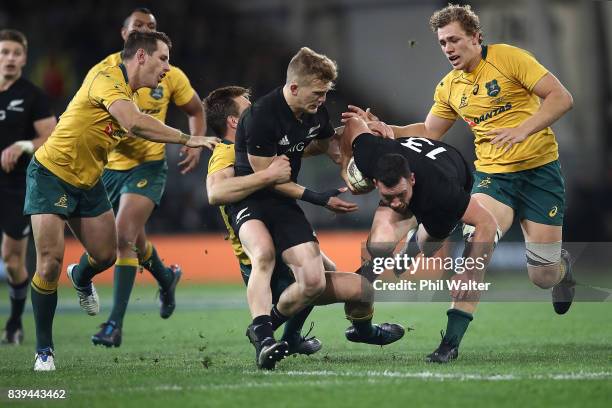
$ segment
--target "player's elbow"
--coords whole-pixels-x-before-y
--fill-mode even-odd
[[[211,188],[207,189],[207,196],[209,205],[215,206],[227,204],[226,200],[223,199],[222,195],[218,190],[213,187],[214,188]]]
[[[566,112],[572,109],[574,105],[573,97],[571,93],[567,90],[565,89],[564,96],[566,108],[565,110]]]

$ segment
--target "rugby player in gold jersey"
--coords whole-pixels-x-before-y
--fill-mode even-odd
[[[154,210],[160,203],[166,184],[167,166],[165,154],[165,144],[152,142],[141,138],[125,138],[110,153],[102,179],[115,213],[118,239],[118,250],[113,289],[113,305],[109,317],[92,337],[93,344],[118,347],[122,341],[122,326],[139,264],[151,273],[159,284],[160,316],[165,319],[170,317],[175,307],[175,288],[181,276],[180,265],[165,266],[152,242],[147,240],[145,225]],[[169,104],[173,103],[187,116],[191,135],[204,135],[205,129],[203,108],[199,96],[182,70],[171,64],[169,70],[156,87],[141,88],[135,96],[135,102],[141,111],[165,122]],[[125,42],[131,31],[156,31],[157,21],[149,9],[137,8],[125,19],[120,33]],[[197,166],[202,148],[189,148],[185,146],[180,150],[184,158],[178,165],[183,167],[180,173],[184,174]],[[118,52],[110,55],[92,68],[88,75],[95,75],[98,71],[122,63],[122,53]]]
[[[538,288],[551,289],[555,313],[565,314],[573,301],[575,283],[571,270],[570,256],[562,247],[562,230],[565,202],[565,187],[558,156],[558,147],[551,125],[573,107],[572,96],[558,79],[525,50],[505,44],[483,45],[479,18],[469,6],[450,5],[433,13],[429,24],[437,36],[440,47],[453,68],[436,86],[433,105],[424,122],[392,127],[395,137],[418,136],[434,139],[441,139],[458,118],[464,120],[474,133],[476,157],[472,194],[497,219],[499,238],[508,231],[516,217],[520,223],[526,246],[526,261],[529,278]],[[439,347],[427,357],[428,361],[442,363],[457,358],[459,344],[473,316],[478,302],[455,295],[448,316],[447,330]],[[377,212],[370,238],[373,242],[392,242],[394,238],[381,233],[392,218],[392,212],[387,210],[387,214]],[[344,119],[357,115],[369,120],[377,119],[372,113],[351,105]],[[473,244],[482,243],[471,225],[463,225],[464,238]]]
[[[64,230],[66,222],[87,251],[82,257],[78,267],[70,269],[68,275],[77,292],[81,307],[91,316],[99,312],[98,296],[90,279],[116,262],[117,240],[114,215],[103,184],[100,179],[110,151],[125,137],[139,137],[156,142],[183,144],[187,146],[213,148],[220,139],[187,135],[140,111],[133,100],[135,91],[143,87],[155,88],[170,69],[169,62],[170,39],[161,32],[131,32],[128,37],[123,50],[123,64],[112,66],[86,78],[67,108],[50,137],[36,152],[28,168],[25,213],[31,217],[37,253],[37,266],[31,285],[31,294],[37,338],[34,370],[39,371],[55,370],[52,334],[53,319],[57,303],[57,284],[63,260],[64,248]]]

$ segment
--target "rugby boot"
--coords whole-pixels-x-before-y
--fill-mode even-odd
[[[552,300],[554,309],[557,314],[562,315],[568,311],[574,299],[576,282],[573,276],[572,269],[572,265],[573,261],[568,251],[562,248],[561,253],[561,260],[565,263],[566,272],[562,280],[552,288]]]
[[[77,264],[70,264],[67,268],[67,274],[70,281],[77,292],[81,309],[85,311],[88,315],[92,316],[98,314],[100,309],[99,298],[96,289],[91,281],[87,286],[83,287],[78,286],[75,282],[73,278],[73,272]]]
[[[404,328],[400,324],[386,323],[374,324],[374,333],[368,337],[361,336],[357,331],[354,326],[350,326],[346,329],[345,333],[346,339],[352,342],[371,344],[383,346],[393,343],[399,340],[404,336],[405,332]]]
[[[170,317],[175,309],[176,305],[175,298],[175,293],[176,287],[182,275],[182,271],[179,265],[172,265],[168,268],[173,272],[174,276],[173,280],[169,288],[165,289],[160,287],[159,295],[160,303],[160,314],[161,318],[166,319]]]
[[[108,321],[100,325],[100,331],[92,336],[91,340],[94,345],[103,345],[107,347],[120,347],[122,340],[122,333],[121,328],[117,327],[114,321]]]
[[[314,326],[314,322],[312,322],[311,326],[308,332],[303,336],[299,336],[298,340],[297,342],[287,341],[289,345],[289,350],[287,355],[294,355],[298,354],[305,355],[312,355],[322,349],[322,345],[321,341],[314,336],[308,337]]]
[[[440,333],[442,338],[441,342],[437,349],[426,357],[427,362],[443,363],[447,363],[452,360],[457,359],[458,355],[458,346],[459,345],[455,346],[451,343],[452,339],[446,339],[442,330]]]
[[[11,324],[7,324],[3,332],[2,337],[0,341],[0,344],[7,345],[19,345],[23,343],[24,335],[23,328],[21,323],[15,325]]]
[[[38,351],[35,355],[34,371],[55,371],[54,358],[54,354],[52,348],[46,348],[46,349]]]
[[[254,326],[251,324],[247,329],[246,335],[255,348],[256,356],[256,363],[258,368],[268,370],[274,370],[276,363],[284,358],[288,355],[289,348],[288,343],[284,341],[276,342],[273,337],[267,337],[261,340],[259,339],[254,330]]]

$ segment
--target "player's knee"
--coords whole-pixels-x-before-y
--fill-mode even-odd
[[[117,238],[117,247],[119,251],[131,250],[135,252],[137,251],[136,240],[136,234],[132,234],[118,231]]]
[[[271,272],[275,266],[275,260],[276,258],[274,250],[269,248],[263,248],[258,250],[251,252],[250,257],[251,263],[254,269]]]
[[[382,258],[389,257],[393,256],[393,252],[395,248],[395,244],[391,242],[387,242],[371,239],[367,242],[366,247],[372,258]]]
[[[299,286],[302,293],[303,297],[310,300],[314,300],[324,292],[326,287],[326,282],[325,278],[323,274],[311,274],[310,276],[306,276],[303,281]]]
[[[19,270],[22,266],[22,260],[21,256],[18,255],[20,254],[10,253],[5,253],[2,257],[2,261],[3,261],[9,273],[14,273]]]
[[[533,284],[543,289],[550,289],[558,283],[559,279],[560,272],[559,265],[553,265],[555,266],[543,267],[536,267],[528,266],[528,273],[529,277]]]
[[[98,265],[100,269],[107,269],[115,264],[117,257],[116,252],[108,250],[95,255],[90,254],[96,265]]]
[[[54,255],[49,253],[44,253],[39,256],[39,261],[37,267],[36,273],[44,280],[48,282],[53,282],[58,280],[61,271],[60,270],[63,260],[61,256]]]

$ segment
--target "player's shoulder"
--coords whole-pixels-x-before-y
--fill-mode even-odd
[[[117,52],[112,54],[111,54],[106,57],[100,61],[90,69],[88,74],[94,74],[109,67],[118,65],[122,63],[121,52]]]
[[[533,54],[526,50],[509,44],[501,43],[496,44],[491,44],[486,46],[486,51],[485,60],[492,63],[502,63],[510,61],[515,58],[527,56],[533,57]]]
[[[221,141],[223,142],[217,144],[213,150],[213,154],[223,155],[227,154],[231,154],[234,150],[234,143],[230,142],[226,140]]]
[[[15,83],[12,88],[17,92],[24,93],[29,96],[31,95],[33,96],[44,95],[43,90],[39,87],[26,78],[20,77]]]
[[[461,71],[453,69],[444,76],[438,83],[436,87],[436,91],[441,91],[450,92],[452,85],[456,79],[460,77],[461,73]]]
[[[282,92],[275,88],[275,90],[257,99],[245,112],[247,119],[267,122],[273,121],[273,120],[277,115],[278,110],[282,108]]]
[[[223,142],[216,145],[213,151],[209,161],[209,172],[214,172],[220,169],[220,167],[227,167],[227,164],[235,162],[235,148],[234,143],[224,140]]]
[[[171,65],[169,70],[166,74],[162,80],[162,83],[169,84],[171,87],[173,84],[177,84],[190,81],[184,71],[177,66]]]

